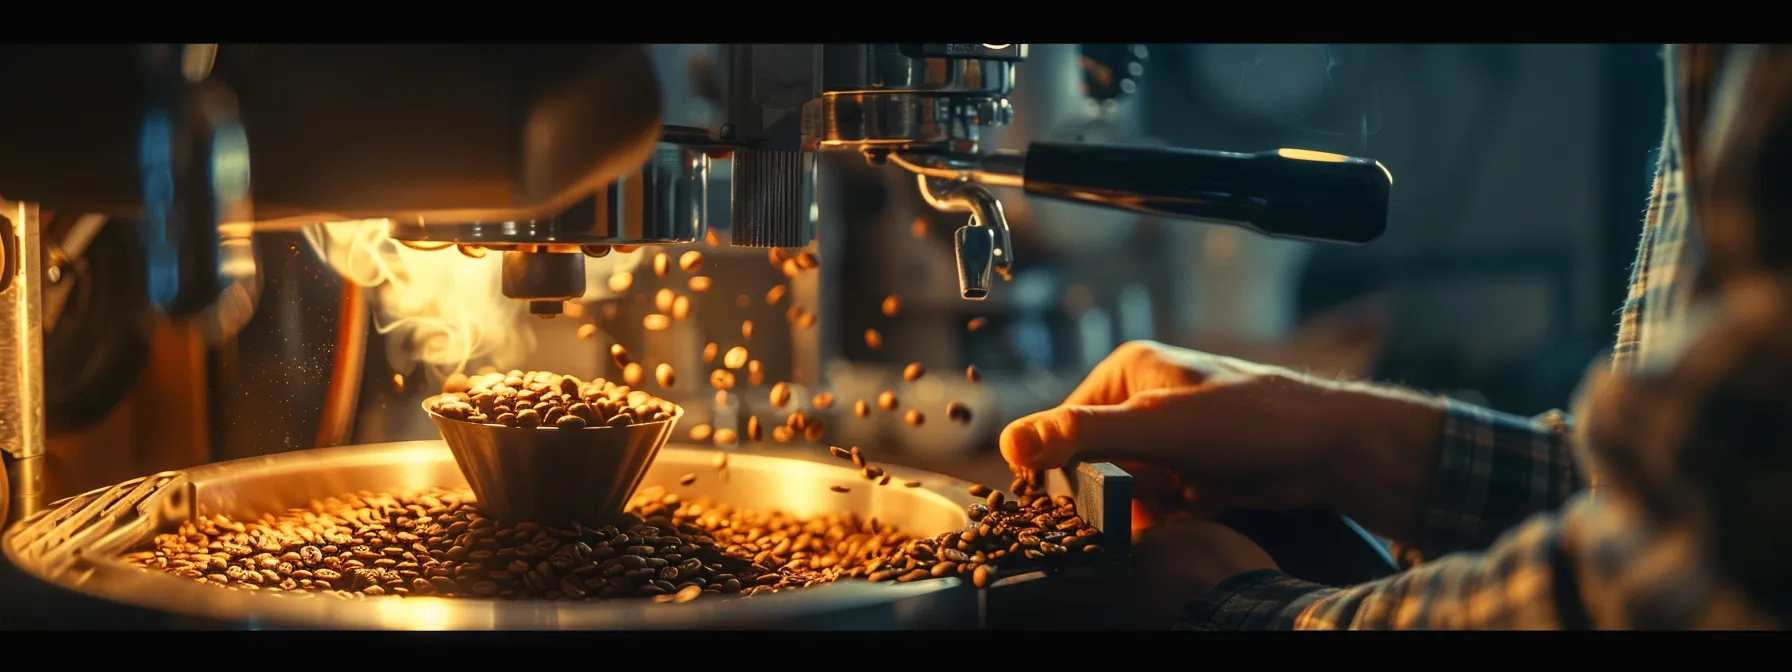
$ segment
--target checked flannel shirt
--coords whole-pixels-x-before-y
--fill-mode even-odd
[[[1653,522],[1618,483],[1601,480],[1598,455],[1577,455],[1571,418],[1557,411],[1525,419],[1452,401],[1448,403],[1434,493],[1418,539],[1408,540],[1428,558],[1451,553],[1380,581],[1342,589],[1308,583],[1270,569],[1229,578],[1181,615],[1179,629],[1653,629],[1777,627],[1720,580],[1702,547],[1687,534]],[[1692,314],[1688,312],[1704,253],[1689,201],[1688,185],[1703,185],[1695,171],[1727,172],[1721,147],[1761,140],[1792,113],[1792,47],[1687,45],[1664,50],[1669,96],[1665,138],[1611,363],[1614,373],[1628,372],[1655,358],[1669,357]]]

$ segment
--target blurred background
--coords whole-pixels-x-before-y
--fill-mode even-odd
[[[257,233],[253,310],[212,333],[160,324],[146,331],[101,330],[125,340],[54,347],[46,366],[84,396],[50,400],[52,499],[162,469],[326,445],[435,438],[418,406],[450,373],[492,366],[620,377],[607,349],[620,342],[646,365],[672,364],[679,383],[650,389],[687,406],[686,424],[745,431],[749,417],[783,425],[791,409],[770,409],[766,389],[788,380],[812,429],[741,441],[736,450],[816,450],[824,444],[863,446],[879,458],[976,480],[1007,482],[994,442],[1006,421],[1056,403],[1119,342],[1150,339],[1334,375],[1392,381],[1527,415],[1564,405],[1589,361],[1611,341],[1648,191],[1664,105],[1659,45],[1244,45],[1090,44],[1034,45],[1011,99],[1016,113],[998,143],[1018,149],[1029,140],[1074,140],[1244,151],[1299,148],[1375,158],[1395,176],[1389,232],[1373,245],[1351,248],[1272,240],[1241,230],[1148,219],[1006,195],[1018,261],[1014,277],[983,303],[959,300],[949,235],[962,221],[932,211],[916,196],[912,176],[850,156],[825,156],[818,188],[818,272],[797,272],[765,251],[700,244],[702,268],[681,270],[671,248],[667,273],[654,272],[655,248],[591,261],[592,291],[557,320],[536,320],[495,292],[496,259],[472,264],[452,250],[420,253],[386,241],[334,238],[327,230]],[[133,299],[77,277],[59,324],[74,334],[85,320],[109,320]],[[715,395],[704,350],[747,347],[759,376],[741,370],[731,394]],[[855,417],[851,406],[888,390],[930,420],[914,427],[898,411]],[[727,161],[714,162],[709,222],[727,240]],[[131,257],[128,229],[109,226],[93,243],[94,256]],[[944,408],[956,400],[974,409],[970,422],[948,422]],[[899,372],[912,361],[932,372],[911,384]],[[970,364],[984,373],[974,385],[961,372]],[[867,329],[879,331],[882,348],[867,345]],[[901,307],[892,317],[882,307],[893,294]]]

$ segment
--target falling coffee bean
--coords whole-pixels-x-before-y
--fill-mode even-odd
[[[977,317],[968,321],[967,326],[968,331],[974,332],[979,331],[988,325],[988,321],[987,318],[981,317]]]
[[[703,348],[702,355],[704,363],[713,363],[718,353],[719,347],[717,343],[713,342],[708,342]]]
[[[837,493],[846,493],[850,492],[850,488],[846,486],[840,485],[831,485],[830,490]]]
[[[871,350],[880,350],[883,345],[883,339],[881,334],[875,329],[866,329],[864,333],[864,342]]]
[[[682,254],[679,259],[679,267],[684,271],[694,273],[701,269],[704,259],[701,251],[691,250]]]
[[[896,295],[889,295],[883,300],[881,308],[884,316],[889,318],[893,318],[897,317],[901,309],[901,299]]]
[[[668,256],[663,251],[655,254],[652,261],[652,267],[655,275],[661,277],[666,276],[669,270],[670,264]]]
[[[903,379],[908,382],[914,382],[921,378],[925,372],[924,366],[919,362],[914,362],[907,365],[902,372]]]
[[[780,382],[772,386],[769,393],[769,403],[775,408],[783,408],[789,403],[791,396],[791,392],[787,383]]]
[[[862,419],[870,416],[870,405],[864,399],[859,399],[854,402],[854,415]]]
[[[679,481],[681,486],[689,486],[693,484],[697,481],[698,476],[692,472],[681,477]]]
[[[971,422],[972,418],[972,413],[970,408],[962,402],[955,401],[948,404],[946,413],[949,420],[963,424],[967,424]]]
[[[877,400],[877,404],[879,408],[887,411],[896,409],[900,404],[894,392],[890,390],[885,390],[878,395]]]
[[[816,410],[825,410],[829,408],[833,405],[835,398],[833,394],[828,392],[822,392],[815,395],[812,399],[812,404]]]
[[[743,347],[737,346],[728,350],[723,357],[723,363],[726,368],[732,370],[738,370],[745,366],[749,357],[749,353],[747,349]]]
[[[690,440],[697,442],[707,441],[712,436],[712,428],[706,424],[699,424],[692,427],[688,433]]]
[[[673,369],[670,364],[664,363],[659,363],[655,369],[655,377],[658,384],[663,388],[670,388],[674,386],[675,380],[675,374]]]
[[[912,426],[918,427],[924,424],[925,420],[925,416],[919,410],[911,409],[905,413],[905,422]]]

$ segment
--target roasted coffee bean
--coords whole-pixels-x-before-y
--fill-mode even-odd
[[[703,361],[706,363],[713,363],[718,354],[719,346],[716,342],[708,342],[705,346],[702,352]]]
[[[853,453],[847,449],[837,446],[829,446],[828,451],[835,457],[840,459],[849,460],[853,459]]]
[[[479,514],[471,492],[434,489],[409,493],[359,493],[315,502],[309,507],[244,523],[213,515],[191,520],[125,556],[134,565],[236,589],[349,597],[424,595],[453,598],[583,600],[660,596],[671,602],[699,599],[710,593],[751,596],[854,578],[904,582],[968,574],[973,585],[988,587],[1001,569],[1092,561],[1103,555],[1097,531],[1077,515],[1073,499],[1017,494],[1012,502],[982,485],[972,489],[986,500],[966,507],[971,527],[917,540],[886,524],[847,515],[806,518],[774,512],[752,512],[701,501],[687,504],[660,486],[643,487],[626,506],[634,523],[597,527],[550,528],[526,522],[505,526]],[[890,475],[864,462],[862,451],[832,449],[832,454],[854,460],[864,476],[887,484]],[[553,380],[514,371],[521,384],[553,387]],[[1023,472],[1020,481],[1037,482],[1038,472]],[[850,493],[848,485],[833,484],[830,491]],[[718,468],[725,466],[726,453],[718,453]]]
[[[737,443],[738,439],[737,433],[735,430],[727,428],[722,428],[715,430],[714,435],[715,443],[719,445],[731,445]]]
[[[622,373],[624,382],[631,387],[638,387],[642,382],[644,378],[644,367],[640,364],[635,362],[629,362],[623,369]]]
[[[829,392],[822,392],[815,395],[812,399],[812,404],[816,410],[825,410],[829,408],[833,405],[835,398],[833,394]]]
[[[673,387],[676,379],[674,371],[670,364],[665,363],[661,363],[656,366],[655,373],[656,382],[663,388],[669,388]]]
[[[746,425],[746,435],[749,440],[754,441],[760,441],[762,436],[760,423],[757,416],[749,416]]]
[[[914,382],[920,379],[925,373],[925,367],[919,362],[912,362],[903,369],[902,376],[905,381],[910,382]]]
[[[714,465],[717,470],[724,470],[727,468],[729,460],[728,453],[724,452],[717,452],[713,462]]]
[[[655,254],[652,260],[652,267],[655,275],[664,278],[667,274],[671,265],[668,256],[663,251]]]
[[[718,390],[729,390],[733,388],[736,382],[735,376],[728,369],[716,369],[711,372],[710,380],[712,387]]]
[[[854,413],[856,417],[863,418],[868,417],[870,413],[870,406],[865,400],[861,399],[854,402]]]
[[[712,280],[706,276],[692,276],[687,283],[688,288],[693,292],[700,293],[708,292],[712,286]]]
[[[882,468],[874,466],[867,466],[861,469],[861,475],[868,480],[878,480],[886,474]]]
[[[791,396],[791,392],[788,384],[781,382],[772,386],[769,393],[769,403],[775,408],[783,408],[789,403]]]
[[[610,352],[613,361],[618,368],[625,367],[633,361],[631,356],[628,352],[625,347],[620,344],[612,344],[610,347]]]
[[[683,271],[694,273],[700,270],[703,264],[703,256],[700,251],[692,250],[682,254],[679,259],[679,266]]]
[[[741,324],[740,330],[744,340],[751,340],[754,330],[754,323],[750,320],[744,320]]]
[[[643,316],[643,326],[646,331],[661,331],[669,328],[672,320],[668,315],[659,313],[654,313]],[[673,302],[667,306],[667,313],[676,307],[676,298]]]
[[[783,299],[788,290],[786,285],[781,284],[773,287],[765,293],[765,303],[768,305],[776,305]]]
[[[863,336],[865,344],[872,350],[880,350],[883,346],[883,339],[881,333],[875,329],[866,329]]]
[[[919,481],[906,481],[902,484],[907,488],[914,488],[919,487],[923,484]]]
[[[987,326],[988,322],[987,318],[981,317],[977,317],[968,321],[967,326],[967,330],[973,332],[979,331]]]
[[[899,296],[895,295],[889,295],[882,301],[881,310],[885,317],[892,318],[897,317],[901,309],[901,300]]]
[[[899,405],[899,401],[893,391],[889,390],[885,390],[878,395],[877,400],[877,404],[880,409],[888,411],[896,409]]]
[[[910,425],[918,427],[924,424],[925,420],[925,416],[919,410],[911,409],[905,413],[905,422]]]
[[[707,441],[711,437],[712,429],[708,424],[700,424],[692,427],[688,434],[690,440],[697,442]]]
[[[696,482],[698,477],[693,473],[685,474],[679,481],[680,485],[688,487]]]
[[[866,458],[864,457],[862,449],[858,446],[852,446],[849,450],[849,458],[857,468],[865,468],[868,464]]]
[[[976,497],[987,497],[994,491],[990,488],[981,484],[973,484],[968,490],[969,494]]]

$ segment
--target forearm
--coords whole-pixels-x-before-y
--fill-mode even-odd
[[[1496,536],[1532,514],[1557,508],[1579,488],[1578,474],[1566,439],[1570,420],[1557,412],[1533,420],[1393,387],[1346,385],[1325,412],[1335,415],[1317,425],[1346,428],[1332,435],[1334,461],[1328,468],[1325,500],[1378,533],[1414,546],[1428,555],[1486,547]]]

